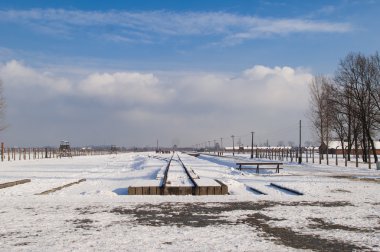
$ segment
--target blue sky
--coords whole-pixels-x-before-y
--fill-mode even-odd
[[[115,144],[129,146],[153,145],[158,137],[164,146],[174,143],[193,145],[233,134],[242,136],[242,144],[249,144],[246,134],[255,129],[258,144],[269,139],[274,146],[280,140],[287,142],[297,140],[296,126],[299,119],[306,121],[308,102],[307,86],[313,74],[333,74],[340,59],[350,52],[375,53],[380,45],[379,25],[380,1],[262,1],[0,1],[0,73],[7,105],[5,122],[10,126],[0,134],[4,140],[13,145],[55,145],[60,139],[67,139],[77,145],[94,144]],[[313,140],[307,126],[304,131],[308,139]]]

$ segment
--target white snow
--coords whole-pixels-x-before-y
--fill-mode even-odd
[[[354,164],[347,167],[333,165],[329,166],[309,163],[301,165],[284,161],[283,170],[278,174],[272,169],[256,175],[255,170],[240,171],[236,169],[235,162],[243,160],[250,160],[248,155],[221,157],[203,155],[197,158],[183,154],[179,155],[184,164],[200,177],[197,181],[213,181],[217,179],[227,184],[230,195],[218,196],[128,196],[128,186],[139,184],[156,185],[160,182],[170,154],[136,153],[125,153],[115,155],[91,156],[55,159],[47,159],[4,162],[0,162],[0,183],[24,179],[31,179],[30,183],[0,189],[0,251],[145,251],[156,250],[179,251],[261,251],[265,250],[280,251],[294,251],[298,248],[282,242],[276,235],[265,233],[263,229],[248,224],[243,221],[253,214],[262,214],[271,219],[266,222],[271,228],[286,228],[299,234],[317,236],[321,239],[332,240],[367,248],[373,251],[380,251],[380,171],[363,167],[355,169]],[[232,203],[238,206],[239,202],[254,203],[251,208],[228,210],[217,213],[206,213],[205,216],[219,216],[222,220],[232,222],[241,220],[234,224],[212,224],[199,227],[193,226],[189,223],[179,226],[177,222],[183,220],[175,216],[191,205],[204,204],[210,208]],[[183,169],[178,162],[173,162],[174,172],[170,173],[168,179],[174,184],[186,185],[190,181],[183,173]],[[86,181],[47,195],[35,195],[41,192],[77,181],[83,177]],[[270,186],[271,182],[303,192],[302,196],[294,195]],[[171,210],[168,223],[159,222],[157,225],[143,224],[147,221],[152,222],[168,215],[165,204],[170,204]],[[113,211],[118,208],[136,211],[132,214],[118,214]],[[147,212],[139,216],[137,210],[148,208],[160,212],[153,214]],[[329,224],[335,229],[324,228],[317,226],[319,219]],[[256,211],[253,206],[269,203],[274,205]],[[268,194],[260,195],[249,190],[248,185]],[[192,217],[195,222],[198,215],[203,216],[201,212],[194,212]]]
[[[181,164],[177,161],[173,159],[170,165],[170,167],[168,171],[167,180],[166,186],[171,187],[179,187],[177,186],[191,187],[194,185],[193,184],[190,178],[189,178]]]
[[[198,178],[200,179],[196,179],[195,182],[198,186],[219,186],[221,185],[214,180],[209,178]]]

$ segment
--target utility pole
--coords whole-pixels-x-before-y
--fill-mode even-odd
[[[301,147],[302,149],[301,144],[301,126],[302,128],[301,123],[301,119],[299,122],[299,158],[298,163],[301,164],[302,162],[302,151]]]
[[[221,154],[222,156],[224,151],[223,148],[223,138],[222,137],[220,138],[221,142],[220,148]]]
[[[253,144],[254,132],[251,132],[252,136],[251,149],[251,159],[253,159]]]
[[[234,155],[235,150],[234,145],[234,137],[236,136],[232,135],[231,138],[232,136],[233,144],[233,157]]]
[[[209,145],[208,150],[209,148],[209,154],[211,150],[210,151],[211,147],[211,146],[210,142],[212,141],[208,141],[208,147]]]
[[[215,155],[216,147],[216,140],[214,140],[214,153]]]

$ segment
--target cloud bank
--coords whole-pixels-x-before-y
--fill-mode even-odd
[[[33,9],[29,10],[0,10],[0,22],[11,22],[23,25],[40,32],[70,37],[73,32],[80,32],[84,35],[95,36],[118,42],[126,42],[153,43],[162,39],[183,36],[200,36],[213,38],[217,42],[227,45],[233,45],[248,40],[271,36],[285,35],[295,33],[344,33],[352,30],[351,24],[346,23],[297,18],[265,18],[247,15],[242,15],[224,12],[186,12],[152,11],[133,12],[125,11],[88,11],[57,9]]]
[[[185,72],[181,73],[165,72],[143,72],[129,71],[90,73],[77,79],[69,78],[70,74],[65,75],[48,72],[28,66],[18,61],[12,60],[0,66],[0,77],[3,81],[9,109],[7,117],[14,129],[9,129],[8,138],[17,139],[23,126],[34,125],[33,132],[39,132],[43,136],[51,132],[44,141],[54,143],[53,137],[59,138],[62,134],[77,139],[79,145],[85,142],[97,143],[106,141],[115,142],[120,145],[137,145],[152,144],[154,138],[165,138],[169,146],[171,138],[181,138],[182,145],[191,145],[212,137],[224,136],[228,134],[250,131],[254,128],[263,139],[272,139],[270,133],[283,125],[296,123],[296,119],[302,117],[307,107],[308,85],[313,75],[306,69],[287,67],[270,67],[258,65],[234,74],[227,74],[207,72]],[[283,136],[282,140],[287,140],[292,136]],[[94,136],[94,132],[103,132]],[[78,129],[93,129],[91,131]]]

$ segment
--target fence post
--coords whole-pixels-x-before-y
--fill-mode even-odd
[[[4,159],[4,144],[2,141],[1,146],[1,160],[3,163]]]

